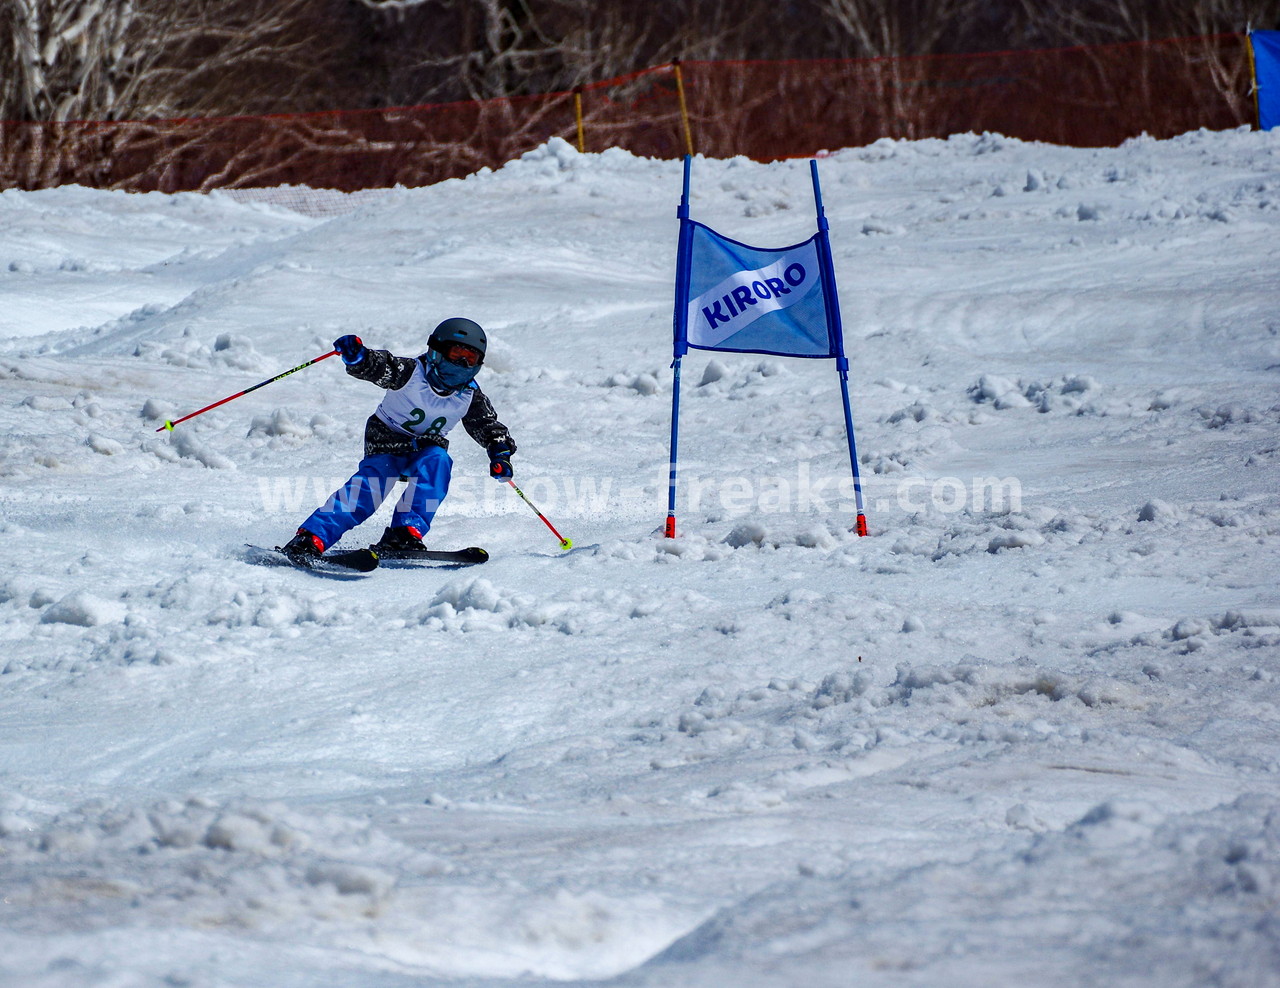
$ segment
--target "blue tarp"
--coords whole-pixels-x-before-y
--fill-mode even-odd
[[[1254,31],[1249,35],[1253,46],[1260,127],[1264,130],[1269,130],[1280,124],[1280,31]]]

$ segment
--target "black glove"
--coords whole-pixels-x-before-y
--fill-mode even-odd
[[[510,458],[515,451],[513,443],[498,441],[490,444],[487,449],[490,460],[490,474],[495,479],[504,482],[513,478],[514,473]]]
[[[356,365],[364,359],[365,353],[365,348],[359,336],[348,334],[336,339],[333,345],[340,355],[344,363],[348,366]]]

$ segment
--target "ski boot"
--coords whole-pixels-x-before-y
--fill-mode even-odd
[[[394,526],[386,528],[378,543],[371,547],[375,553],[385,553],[390,557],[397,555],[402,557],[407,554],[426,551],[422,541],[422,533],[416,528],[412,526]]]
[[[297,561],[304,561],[308,558],[318,558],[323,554],[325,547],[318,537],[304,529],[299,529],[293,538],[280,549],[283,554]]]

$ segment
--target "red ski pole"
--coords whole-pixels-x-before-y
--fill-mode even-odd
[[[561,549],[568,550],[572,548],[572,541],[562,536],[555,528],[552,524],[515,483],[514,480],[508,479],[506,482],[534,512],[543,522],[559,541]]]
[[[174,426],[247,394],[330,357],[335,355],[339,352],[335,350],[324,354],[250,387],[182,417],[176,420],[168,420],[155,431],[172,431]]]

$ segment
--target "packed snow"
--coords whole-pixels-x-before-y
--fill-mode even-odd
[[[345,198],[332,193],[133,195],[75,188],[0,194],[0,672],[0,983],[27,988],[593,983],[633,986],[1262,986],[1280,983],[1280,235],[1280,135],[1237,131],[1079,150],[976,134],[840,150],[819,161],[852,368],[852,400],[871,534],[857,537],[837,374],[829,361],[691,353],[683,372],[679,537],[663,539],[672,379],[670,341],[680,164],[550,143],[499,169],[425,188]],[[324,353],[345,332],[402,355],[420,353],[435,322],[457,314],[479,320],[492,340],[480,381],[518,443],[516,482],[576,546],[567,552],[510,488],[488,479],[484,452],[456,431],[454,485],[428,541],[490,550],[486,566],[385,571],[343,579],[247,563],[244,544],[277,545],[353,470],[378,392],[329,359],[165,432],[170,420]],[[694,160],[692,217],[748,244],[791,245],[815,229],[808,163]],[[385,525],[390,505],[345,541],[367,545]]]

